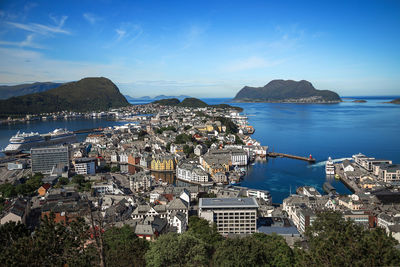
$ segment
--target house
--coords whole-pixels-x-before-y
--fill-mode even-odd
[[[38,190],[38,193],[40,196],[44,196],[47,192],[51,186],[51,185],[52,184],[47,183],[43,184]]]
[[[7,204],[1,216],[0,223],[1,225],[6,223],[9,222],[22,223],[26,224],[26,219],[29,213],[30,209],[30,204],[28,200],[21,198],[17,198],[12,201],[8,206]]]
[[[148,217],[144,219],[136,225],[135,230],[135,234],[140,238],[145,239],[149,241],[153,241],[162,233],[166,230],[167,222],[166,220],[156,216],[154,217]]]
[[[207,146],[204,144],[199,144],[195,147],[194,152],[194,154],[198,156],[200,156],[206,153],[208,150]]]
[[[354,168],[352,164],[349,160],[344,160],[342,163],[343,170],[346,172],[354,172],[355,169]]]
[[[176,164],[176,160],[174,157],[167,155],[159,155],[161,156],[156,156],[151,162],[151,170],[154,171],[171,171],[175,170]]]
[[[177,232],[178,233],[180,234],[186,231],[187,227],[187,218],[185,214],[181,212],[175,212],[171,214],[172,220],[172,226],[176,228]]]

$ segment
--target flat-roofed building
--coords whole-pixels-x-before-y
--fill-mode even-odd
[[[54,166],[56,166],[60,164],[66,167],[70,166],[69,165],[69,156],[68,147],[50,147],[46,148],[35,148],[31,149],[31,161],[32,161],[31,165],[32,173],[39,172],[45,174],[50,174]]]
[[[219,232],[224,235],[233,234],[250,234],[256,232],[257,226],[257,211],[259,207],[255,199],[253,198],[200,198],[199,203],[199,217],[203,218],[212,223],[215,223]]]

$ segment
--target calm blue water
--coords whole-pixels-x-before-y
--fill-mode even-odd
[[[310,185],[314,186],[322,192],[322,186],[325,181],[324,162],[330,155],[333,159],[349,157],[360,152],[373,157],[391,159],[396,163],[400,163],[400,105],[384,104],[385,98],[369,98],[367,103],[358,103],[346,102],[331,105],[313,104],[246,103],[235,103],[231,104],[244,108],[244,113],[249,116],[249,123],[255,127],[256,131],[253,137],[277,152],[306,156],[312,154],[317,160],[317,164],[311,165],[302,161],[282,158],[272,159],[264,163],[257,163],[250,167],[242,185],[253,188],[265,189],[270,191],[274,202],[279,203],[289,195],[290,189],[295,192],[297,186]],[[0,147],[5,147],[8,143],[9,138],[17,131],[36,131],[43,133],[62,127],[73,130],[124,124],[121,122],[109,121],[98,119],[96,120],[66,120],[42,122],[32,122],[28,124],[0,125]],[[341,183],[334,180],[332,183],[339,193],[351,193]],[[205,98],[204,101],[210,104],[227,103],[230,99],[220,99]],[[148,101],[139,101],[132,104],[144,104]]]
[[[0,148],[5,148],[9,144],[9,140],[11,136],[16,134],[17,131],[26,132],[38,132],[42,134],[47,133],[55,129],[60,128],[65,128],[71,131],[79,130],[84,129],[88,129],[102,127],[107,127],[115,125],[122,125],[127,122],[121,122],[103,119],[70,119],[68,120],[59,120],[37,121],[30,121],[26,123],[10,124],[0,124]],[[78,134],[78,140],[83,140],[88,134]]]
[[[282,158],[271,159],[266,163],[257,163],[249,168],[248,174],[242,183],[243,186],[269,190],[272,196],[273,202],[281,203],[283,199],[289,195],[290,189],[295,192],[296,187],[306,185],[313,185],[322,193],[322,186],[325,181],[324,162],[330,155],[333,159],[348,157],[360,152],[374,157],[391,159],[396,163],[400,163],[400,105],[384,104],[385,99],[373,99],[369,98],[367,103],[359,103],[345,102],[338,104],[325,105],[321,104],[291,104],[269,103],[231,103],[244,109],[244,113],[249,115],[249,123],[254,126],[256,130],[252,137],[260,141],[263,145],[267,145],[276,152],[287,153],[306,157],[310,154],[317,159],[317,164],[311,165],[306,162]],[[344,185],[334,180],[332,184],[339,193],[350,193]],[[202,99],[211,104],[218,103],[217,99]]]

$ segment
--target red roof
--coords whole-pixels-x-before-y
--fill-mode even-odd
[[[51,184],[47,183],[43,184],[42,187],[46,190],[48,190],[51,186]]]

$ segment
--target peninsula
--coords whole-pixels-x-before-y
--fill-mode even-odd
[[[199,108],[206,108],[210,107],[225,109],[233,109],[239,111],[237,112],[242,112],[243,110],[241,107],[231,106],[227,104],[210,105],[199,99],[195,98],[188,97],[181,101],[179,99],[175,98],[169,98],[165,99],[157,100],[151,103],[158,104],[164,106],[176,106],[180,107]]]
[[[125,97],[121,94],[117,86],[109,79],[102,77],[93,77],[91,78],[85,78],[75,82],[66,83],[56,88],[48,90],[43,92],[14,97],[4,100],[0,100],[0,115],[5,116],[47,113],[65,111],[101,111],[113,108],[128,106],[129,104]]]
[[[273,80],[263,87],[253,87],[245,86],[239,91],[233,100],[235,102],[269,102],[292,103],[336,103],[341,102],[341,99],[337,93],[327,90],[317,90],[310,82],[303,80],[299,81],[287,80]]]

